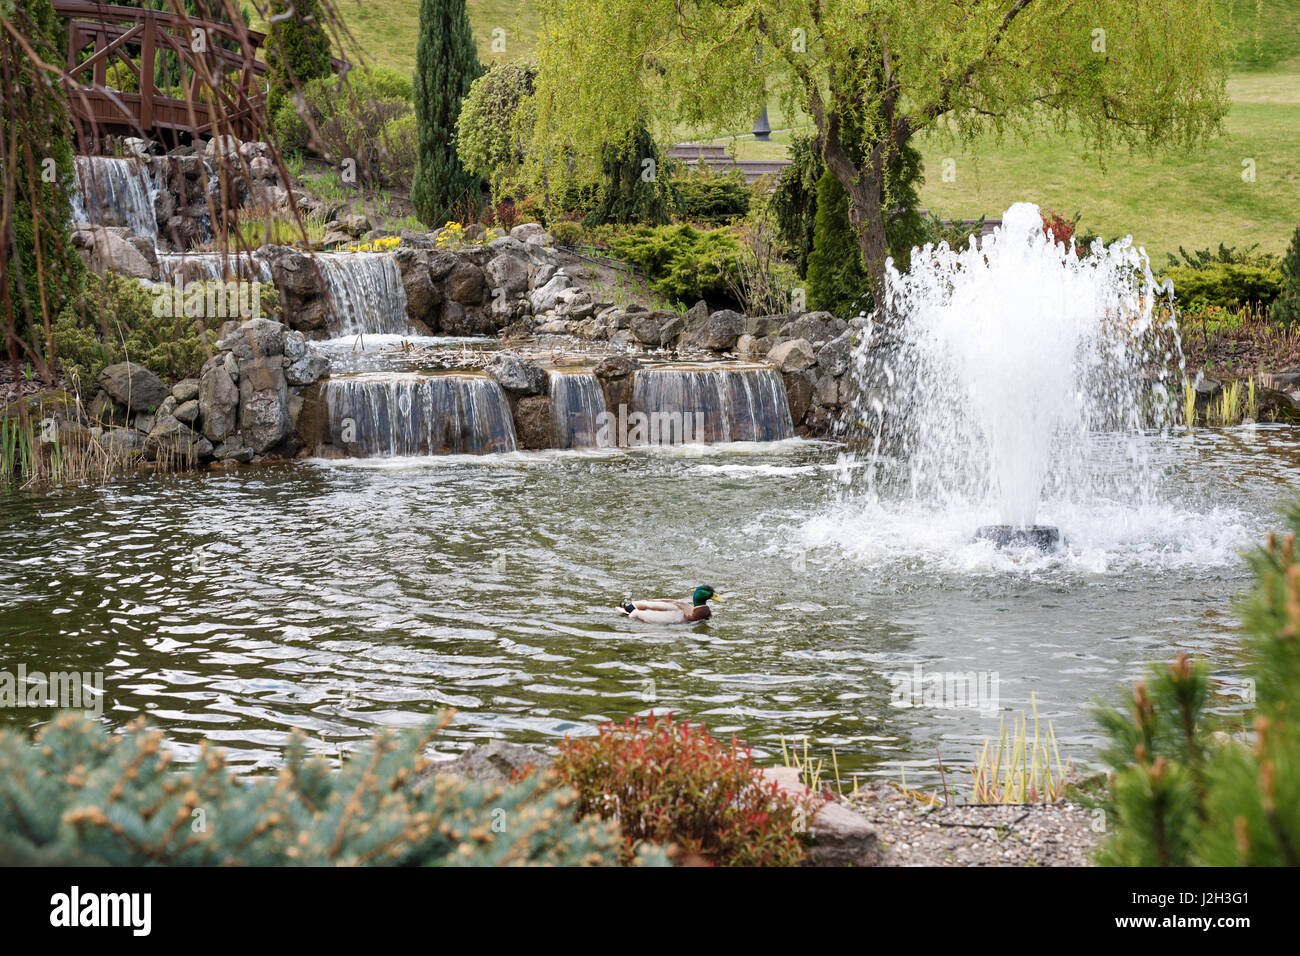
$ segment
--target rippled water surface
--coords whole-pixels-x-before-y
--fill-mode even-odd
[[[292,727],[303,728],[326,754],[354,746],[376,726],[413,726],[445,706],[459,712],[443,749],[492,735],[540,745],[652,707],[704,720],[718,733],[734,732],[766,754],[780,751],[779,737],[809,735],[813,750],[837,749],[841,771],[926,776],[939,746],[947,766],[968,764],[979,741],[1036,695],[1040,716],[1053,721],[1064,752],[1087,764],[1096,740],[1088,709],[1154,661],[1184,650],[1209,658],[1225,687],[1238,667],[1231,599],[1248,583],[1239,552],[1279,525],[1275,511],[1295,488],[1300,444],[1290,428],[1259,427],[1158,440],[1154,452],[1168,474],[1158,498],[1143,505],[1047,502],[1039,518],[1061,525],[1068,550],[1054,557],[999,553],[968,538],[985,516],[842,491],[836,446],[796,442],[637,452],[520,453],[497,456],[314,462],[222,473],[132,478],[104,488],[0,493],[0,669],[103,670],[106,683],[105,719],[117,726],[144,711],[186,747],[205,737],[227,748],[241,767],[273,766]],[[892,675],[925,672],[997,673],[997,708],[990,717],[970,708],[891,707]],[[709,623],[669,629],[627,621],[612,609],[623,597],[680,596],[707,582],[728,598]],[[1098,470],[1122,470],[1125,454],[1121,444],[1099,452]],[[0,719],[30,727],[49,712],[16,710]]]

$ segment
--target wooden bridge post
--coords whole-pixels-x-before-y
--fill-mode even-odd
[[[140,88],[140,127],[145,130],[151,130],[153,123],[153,103],[155,88],[155,50],[157,27],[152,23],[147,23],[145,29],[142,42]]]

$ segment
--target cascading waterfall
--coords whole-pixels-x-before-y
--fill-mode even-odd
[[[273,280],[270,263],[254,252],[233,252],[227,253],[158,253],[159,280],[170,285],[178,277],[185,283],[199,281],[222,279],[228,277],[271,284]]]
[[[495,379],[472,375],[422,375],[413,372],[335,377],[324,384],[330,442],[354,457],[497,453],[513,451],[517,448],[513,419],[504,393]]]
[[[606,430],[601,429],[602,417],[606,411],[606,403],[603,391],[596,376],[589,372],[575,372],[554,370],[549,373],[549,391],[552,408],[555,448],[590,448],[607,447],[612,443]]]
[[[914,252],[908,275],[890,270],[886,282],[899,322],[887,330],[871,328],[855,356],[862,387],[853,419],[876,424],[877,443],[868,475],[877,494],[892,462],[902,459],[901,494],[926,508],[969,513],[971,525],[994,517],[1004,528],[1025,529],[1035,525],[1043,498],[1076,501],[1103,494],[1119,501],[1148,498],[1157,475],[1135,435],[1165,426],[1170,404],[1164,378],[1182,363],[1175,324],[1155,309],[1163,293],[1152,277],[1148,257],[1128,239],[1079,254],[1045,235],[1038,207],[1021,202],[1007,210],[1001,227],[981,242],[955,251],[943,245]],[[1089,446],[1103,434],[1127,444],[1125,469],[1098,469]]]
[[[74,221],[103,226],[126,226],[133,234],[159,239],[154,200],[156,189],[148,170],[138,159],[130,157],[78,156],[74,159],[79,188],[70,196]]]
[[[400,269],[391,253],[321,253],[314,256],[328,289],[332,307],[331,335],[350,336],[360,334],[406,334],[409,330],[406,296]]]
[[[645,416],[644,432],[638,436],[636,421],[630,424],[626,441],[620,440],[619,444],[692,443],[710,443],[740,441],[776,441],[793,437],[793,424],[783,381],[777,370],[764,366],[663,366],[637,370],[633,383],[633,410]]]

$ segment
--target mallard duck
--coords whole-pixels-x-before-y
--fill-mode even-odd
[[[692,623],[710,619],[711,610],[707,603],[711,599],[719,601],[725,600],[717,594],[711,586],[700,586],[695,589],[692,601],[665,599],[642,600],[625,602],[620,607],[620,611],[631,618],[648,623],[661,624]]]

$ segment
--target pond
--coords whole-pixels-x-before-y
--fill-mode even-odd
[[[1092,704],[1182,650],[1210,661],[1222,691],[1240,693],[1233,599],[1250,583],[1240,553],[1281,524],[1275,510],[1296,491],[1300,441],[1292,428],[1259,426],[1148,439],[1144,455],[1164,473],[1155,497],[1139,506],[1045,501],[1040,514],[1065,534],[1060,553],[1006,552],[969,540],[980,516],[913,503],[885,482],[875,496],[841,480],[848,466],[836,444],[796,441],[669,448],[299,462],[227,472],[134,477],[104,487],[0,493],[0,669],[103,671],[106,721],[115,727],[146,713],[189,755],[202,738],[224,747],[241,770],[274,767],[293,728],[305,730],[317,751],[332,757],[361,743],[374,728],[416,726],[448,706],[458,714],[438,747],[449,751],[489,736],[545,746],[637,712],[671,711],[752,744],[760,757],[780,756],[781,740],[807,736],[813,756],[837,755],[840,772],[936,781],[936,747],[950,773],[970,764],[981,741],[1033,701],[1077,766],[1095,763]],[[707,623],[666,628],[629,621],[614,609],[627,597],[684,596],[708,583],[727,599]],[[947,675],[975,675],[977,697],[928,699],[924,689]],[[1093,442],[1096,470],[1122,469],[1132,455],[1129,440]],[[19,709],[0,714],[12,726],[34,726],[51,712]]]

